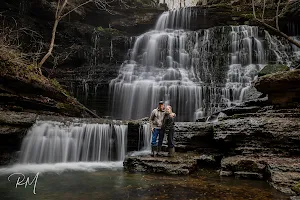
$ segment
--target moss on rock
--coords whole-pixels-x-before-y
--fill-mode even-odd
[[[104,37],[109,38],[113,37],[114,36],[120,36],[125,35],[122,32],[116,29],[112,28],[104,28],[101,26],[100,26],[96,28],[97,31],[103,34]]]
[[[289,71],[289,67],[285,65],[277,64],[268,64],[270,65],[266,65],[258,74],[259,77],[264,76],[268,74],[271,74],[279,72],[288,71]]]
[[[298,194],[299,196],[300,192],[300,182],[296,183],[292,188],[292,190]]]

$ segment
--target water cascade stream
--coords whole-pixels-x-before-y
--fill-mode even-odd
[[[281,62],[280,57],[274,57],[278,54],[272,47],[273,37],[269,36],[268,32],[262,30],[257,27],[244,25],[240,26],[226,26],[194,31],[189,31],[189,25],[193,12],[191,8],[182,8],[164,12],[157,21],[155,29],[133,38],[133,47],[129,51],[129,59],[122,64],[117,78],[110,82],[110,91],[113,117],[120,119],[136,119],[149,116],[152,109],[156,107],[158,101],[162,100],[173,106],[174,111],[178,114],[177,121],[192,121],[234,104],[241,102],[247,90],[259,71],[272,59],[276,62]],[[277,50],[284,55],[284,49]],[[288,58],[282,62],[287,62]],[[280,43],[276,40],[275,44]]]
[[[56,122],[50,122],[38,121],[28,132],[22,143],[20,159],[19,162],[23,164],[28,163],[56,163],[79,162],[89,162],[112,161],[124,161],[126,150],[127,125],[92,124],[85,124],[73,123],[67,124]]]

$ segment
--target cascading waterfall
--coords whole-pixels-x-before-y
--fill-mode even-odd
[[[162,3],[166,3],[169,9],[176,9],[185,7],[189,7],[196,6],[196,5],[198,1],[196,0],[161,0],[158,2]]]
[[[230,102],[237,100],[242,101],[245,93],[250,86],[252,82],[257,74],[265,65],[266,61],[265,57],[265,53],[262,42],[258,38],[259,36],[257,27],[243,26],[230,27],[233,29],[230,33],[231,43],[230,47],[231,53],[229,53],[230,64],[229,65],[229,69],[227,73],[227,79],[226,86],[223,90],[224,95],[228,102],[228,106],[230,106]]]
[[[89,162],[112,161],[124,161],[126,150],[127,125],[92,124],[74,124],[76,123],[67,124],[56,122],[50,122],[38,121],[29,131],[22,143],[21,150],[20,163],[56,163],[79,162]]]
[[[139,139],[140,138],[139,144],[142,144],[141,148],[140,146],[139,149],[141,151],[150,151],[151,149],[151,131],[150,124],[148,123],[146,124],[142,124],[141,126],[140,135]]]
[[[138,148],[137,150],[139,151],[134,151],[129,154],[129,155],[134,156],[149,155],[149,154],[151,151],[151,128],[149,123],[145,123],[147,124],[141,124],[139,130],[139,135]]]
[[[174,110],[177,114],[177,121],[193,121],[201,117],[206,116],[221,109],[241,102],[251,83],[259,71],[264,67],[268,60],[270,50],[263,47],[270,45],[270,40],[264,39],[268,37],[267,32],[260,31],[259,28],[245,25],[241,26],[214,27],[206,30],[192,31],[188,30],[192,14],[191,8],[182,8],[163,13],[158,20],[154,30],[145,33],[135,38],[133,48],[129,50],[129,60],[124,61],[120,69],[119,76],[110,82],[110,89],[112,109],[112,115],[118,119],[136,119],[148,116],[153,108],[157,107],[157,102],[162,99],[168,104],[172,105]]]

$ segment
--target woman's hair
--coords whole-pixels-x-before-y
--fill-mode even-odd
[[[172,113],[172,107],[169,105],[166,107],[169,108],[171,111]]]

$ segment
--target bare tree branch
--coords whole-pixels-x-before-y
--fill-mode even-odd
[[[276,26],[277,30],[281,30],[279,28],[279,9],[281,1],[282,0],[279,0],[277,5],[276,16]]]
[[[89,0],[77,6],[63,15],[59,18],[61,19],[68,15],[79,8],[89,3],[95,1],[93,0]]]
[[[252,3],[253,15],[256,20],[256,13],[255,8],[255,4],[254,0],[252,0]]]
[[[264,21],[264,17],[266,5],[266,0],[263,0],[263,11],[261,19],[262,18],[261,20]]]
[[[76,6],[64,14],[64,10],[65,10],[68,4],[68,0],[58,0],[57,5],[55,16],[55,19],[52,31],[52,35],[49,48],[47,53],[38,64],[39,68],[41,69],[42,66],[51,55],[54,47],[55,40],[57,27],[61,19],[78,9],[83,6],[89,3],[94,2],[96,6],[100,9],[106,10],[107,12],[111,13],[111,11],[107,8],[111,6],[110,5],[114,0],[109,1],[107,0],[87,0],[84,2]]]
[[[288,8],[289,1],[287,0],[286,1],[286,3],[284,7],[281,11],[279,14],[279,11],[281,3],[281,0],[278,0],[276,10],[275,23],[275,27],[271,26],[271,25],[266,23],[264,19],[264,15],[266,6],[266,0],[264,0],[263,9],[262,19],[260,20],[256,17],[255,4],[255,0],[252,0],[253,14],[254,20],[255,20],[263,26],[271,30],[287,40],[292,44],[300,48],[300,43],[287,35],[284,32],[280,31],[279,22],[279,17],[285,13]]]
[[[278,34],[282,37],[289,41],[289,42],[293,44],[299,48],[300,48],[300,43],[299,43],[292,38],[287,35],[276,28],[275,28],[272,26],[266,23],[261,21],[262,20],[256,19],[255,20],[265,27],[273,31]]]

